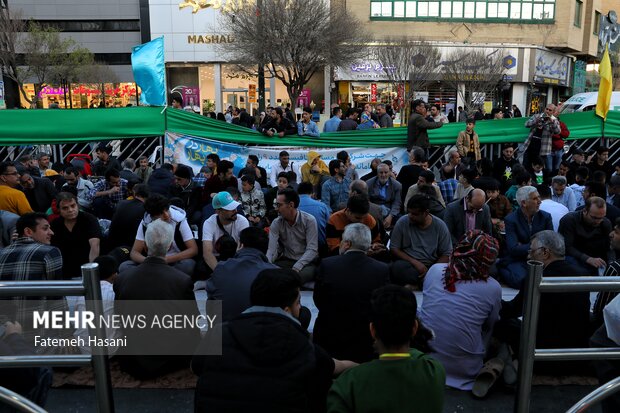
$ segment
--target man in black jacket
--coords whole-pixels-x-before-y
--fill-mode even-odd
[[[272,111],[273,118],[267,123],[263,127],[260,131],[267,136],[272,137],[278,137],[282,138],[286,135],[297,135],[297,129],[296,125],[284,116],[282,109],[278,107]]]
[[[193,290],[194,285],[191,277],[166,263],[166,256],[174,237],[174,229],[168,222],[158,219],[148,225],[145,236],[145,242],[149,256],[139,265],[128,269],[120,274],[114,282],[115,302],[115,314],[126,315],[134,315],[134,308],[128,300],[142,300],[140,308],[145,315],[157,315],[161,320],[163,315],[196,317],[199,313]],[[147,322],[148,328],[141,328],[138,324],[136,329],[127,328],[123,330],[127,338],[127,346],[119,350],[121,369],[140,379],[156,377],[169,372],[187,368],[191,357],[189,355],[199,342],[200,334],[198,329],[154,328],[150,318]],[[150,348],[144,343],[150,343]]]
[[[541,295],[536,340],[536,348],[582,348],[587,347],[590,333],[590,309],[589,292],[545,294]],[[587,275],[584,271],[565,260],[565,245],[562,236],[551,230],[544,230],[535,234],[531,240],[528,259],[539,261],[543,263],[543,277],[574,276],[580,276]],[[516,351],[518,347],[520,323],[517,319],[523,314],[523,305],[524,293],[523,288],[511,302],[502,302],[501,321],[496,326],[496,335],[513,346]],[[546,374],[574,374],[574,363],[565,362],[561,363],[555,362],[547,366],[541,363],[537,363],[536,367],[544,370]]]
[[[286,269],[267,269],[260,272],[251,287],[250,296],[251,307],[235,318],[208,331],[197,351],[191,366],[194,373],[199,376],[196,388],[194,412],[213,411],[304,412],[324,411],[327,391],[331,384],[332,375],[356,364],[331,359],[320,347],[313,345],[297,319],[301,308],[300,299],[301,280],[295,271]],[[222,355],[208,355],[214,337],[218,337],[221,333]]]
[[[131,248],[135,240],[138,227],[144,216],[144,203],[150,194],[150,190],[146,184],[137,184],[133,189],[134,196],[133,199],[120,201],[114,214],[110,224],[106,246],[106,250],[109,251],[117,247],[124,246]]]
[[[418,146],[426,150],[430,147],[430,144],[427,130],[443,127],[443,122],[430,122],[425,119],[427,114],[425,101],[418,99],[413,102],[413,108],[414,112],[409,119],[407,137],[407,151],[410,151],[413,146]]]
[[[374,290],[389,283],[389,266],[365,255],[371,245],[371,231],[366,225],[359,223],[346,225],[340,245],[340,255],[323,259],[318,269],[313,299],[319,311],[313,332],[313,341],[325,348],[335,358],[352,360],[359,363],[368,361],[374,358],[373,341],[369,330],[370,298]]]
[[[28,172],[24,171],[20,176],[20,183],[31,207],[34,211],[45,213],[50,208],[52,201],[57,196],[57,189],[51,180],[47,178],[40,178],[31,176]]]
[[[175,181],[176,185],[171,189],[171,196],[179,199],[182,204],[181,207],[185,210],[188,221],[191,224],[199,225],[201,222],[202,210],[201,206],[202,202],[202,188],[197,187],[193,180],[193,171],[188,165],[178,165],[174,173]]]

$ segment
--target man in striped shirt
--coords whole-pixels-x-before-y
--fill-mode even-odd
[[[18,237],[12,244],[0,250],[0,281],[30,281],[63,280],[62,273],[63,263],[61,253],[59,249],[50,245],[51,238],[53,233],[44,213],[26,213],[17,220],[16,227]],[[32,299],[26,300],[26,297],[18,297],[13,300],[17,307],[14,321],[18,321],[26,331],[31,322],[26,316],[32,312],[28,309],[40,308],[46,299],[42,297],[39,301]]]

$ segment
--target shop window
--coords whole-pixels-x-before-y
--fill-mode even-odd
[[[414,1],[407,1],[406,4],[405,14],[407,18],[412,18],[417,17],[416,8],[416,2]]]
[[[574,25],[574,26],[579,27],[581,27],[582,8],[583,4],[581,0],[576,0],[575,5]]]
[[[550,22],[555,18],[555,6],[556,0],[440,0],[404,1],[400,0],[380,1],[371,1],[371,18],[382,18],[389,17],[399,19],[419,19],[423,20],[429,18],[453,19],[462,21],[471,20],[483,21],[488,20],[501,23],[510,23],[514,20],[533,21],[539,20]]]
[[[595,11],[593,26],[593,35],[599,36],[598,35],[600,28],[600,22],[601,14],[599,11]]]

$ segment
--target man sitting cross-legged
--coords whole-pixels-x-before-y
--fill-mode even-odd
[[[397,222],[391,234],[390,249],[395,260],[391,269],[391,281],[396,284],[412,287],[419,283],[431,266],[436,263],[447,263],[452,247],[451,236],[445,223],[440,219],[430,214],[429,209],[429,198],[423,195],[414,195],[407,204],[407,215],[400,218]]]
[[[318,233],[316,220],[313,216],[298,209],[300,201],[299,196],[291,187],[279,191],[275,203],[279,216],[273,222],[270,228],[269,239],[269,245],[267,256],[271,262],[283,268],[291,268],[299,273],[304,283],[310,281],[314,278],[315,266],[315,261],[318,257]]]
[[[370,308],[370,298],[373,291],[389,282],[389,269],[388,265],[366,256],[371,244],[371,231],[364,223],[353,223],[346,226],[341,236],[342,240],[339,247],[340,255],[323,259],[318,268],[313,298],[319,312],[313,331],[314,342],[324,347],[333,357],[361,362],[368,361],[374,357],[372,341],[368,328]]]

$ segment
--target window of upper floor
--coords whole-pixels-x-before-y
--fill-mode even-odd
[[[498,23],[521,23],[526,22],[539,23],[554,23],[556,0],[478,0],[466,1],[462,0],[416,1],[390,0],[370,0],[370,20],[415,20],[440,21],[444,20],[457,21],[468,21]]]

